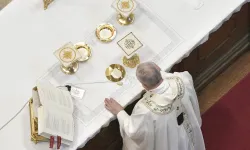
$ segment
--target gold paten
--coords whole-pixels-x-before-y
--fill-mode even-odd
[[[54,0],[43,0],[44,5],[44,9],[45,11],[48,7]]]
[[[123,16],[122,14],[118,14],[117,16],[117,20],[119,24],[124,25],[128,25],[133,23],[135,19],[135,17],[133,13],[132,13],[127,17]]]
[[[109,42],[113,40],[115,38],[116,34],[116,30],[114,26],[110,24],[106,23],[107,24],[101,24],[97,27],[96,31],[96,35],[99,40],[103,42]],[[106,29],[110,31],[111,32],[111,36],[107,38],[105,38],[101,37],[100,32],[103,30]]]
[[[120,81],[125,77],[126,73],[126,72],[123,66],[122,66],[118,64],[112,64],[106,69],[105,74],[108,80],[112,81],[113,82],[118,82],[117,84],[120,85],[118,84],[123,85],[120,83],[119,82]],[[114,69],[116,69],[120,71],[121,72],[121,76],[118,78],[113,77],[112,74],[112,73]]]
[[[50,140],[44,137],[39,135],[38,134],[38,118],[34,116],[33,100],[32,97],[29,101],[29,107],[30,117],[30,121],[31,137],[31,141],[33,141],[36,145],[39,142],[47,142]],[[35,88],[32,89],[37,90],[36,86]]]
[[[139,63],[140,65],[140,59],[138,54],[134,54],[132,57],[128,58],[125,56],[123,58],[123,64],[127,67],[131,68],[135,68]]]
[[[66,67],[62,65],[61,66],[62,73],[63,72],[66,74],[71,75],[75,73],[79,68],[79,66],[78,62],[74,62],[68,67]]]
[[[83,62],[89,60],[89,59],[91,56],[91,48],[86,44],[82,42],[78,42],[80,43],[77,43],[74,45],[77,51],[78,50],[81,48],[85,49],[88,53],[86,58],[85,56],[84,58],[82,57],[78,59],[79,62]]]

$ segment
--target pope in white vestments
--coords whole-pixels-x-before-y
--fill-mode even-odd
[[[131,115],[129,115],[124,111],[122,106],[113,99],[105,99],[105,106],[109,111],[117,116],[120,126],[120,132],[123,139],[123,150],[205,150],[204,142],[201,130],[201,117],[196,93],[193,84],[192,76],[188,72],[174,73],[168,73],[162,72],[158,66],[150,61],[139,65],[137,68],[136,74],[138,79],[147,92],[144,95],[135,106]]]

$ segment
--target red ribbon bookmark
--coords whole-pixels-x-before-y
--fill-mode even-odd
[[[53,148],[54,144],[54,137],[52,136],[50,136],[50,147],[48,148]]]
[[[57,136],[57,149],[60,150],[61,144],[61,137],[59,136]]]

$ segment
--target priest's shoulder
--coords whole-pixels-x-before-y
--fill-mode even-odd
[[[161,74],[163,78],[171,77],[176,76],[183,78],[189,78],[187,79],[192,80],[192,76],[191,75],[188,71],[180,72],[169,73],[167,72],[161,71]]]
[[[183,71],[185,72],[176,72],[172,73],[173,76],[177,76],[182,79],[184,83],[186,83],[193,84],[193,80],[192,75],[187,71]]]
[[[133,110],[133,112],[134,112],[142,114],[146,114],[150,112],[150,111],[145,105],[143,102],[143,100],[147,97],[151,97],[149,96],[150,92],[145,92],[147,93],[144,93],[142,98],[137,102]]]

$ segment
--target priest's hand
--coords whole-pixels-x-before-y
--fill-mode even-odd
[[[116,115],[121,111],[124,109],[117,101],[112,98],[108,99],[109,98],[105,98],[104,103],[105,101],[105,108],[111,112],[112,114]]]

